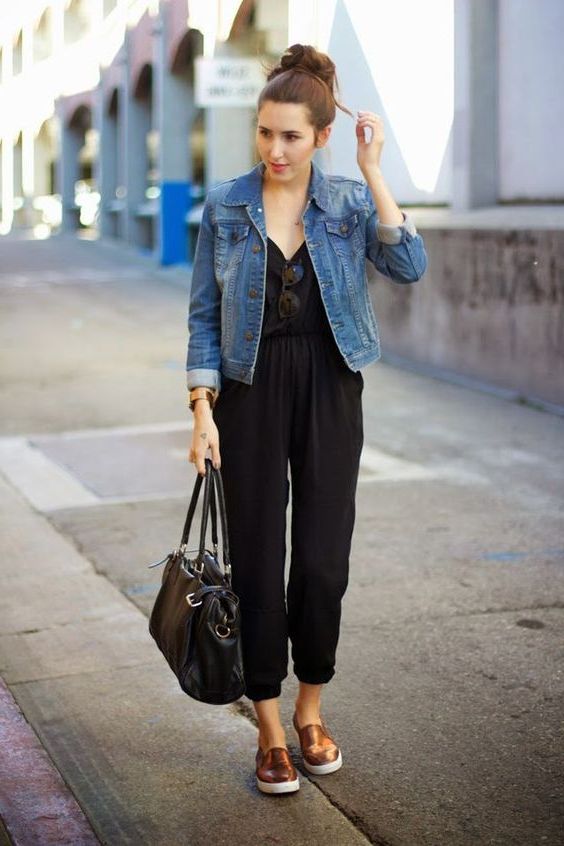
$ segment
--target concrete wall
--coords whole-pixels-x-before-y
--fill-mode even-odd
[[[412,285],[398,285],[373,272],[370,290],[381,333],[383,351],[438,368],[442,368],[517,392],[526,397],[564,406],[564,231],[555,229],[538,230],[420,229],[425,241],[429,259],[428,271],[423,279]]]

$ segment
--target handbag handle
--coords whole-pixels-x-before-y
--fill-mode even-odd
[[[203,559],[205,551],[205,538],[207,529],[208,515],[210,504],[210,491],[212,483],[212,478],[209,467],[207,466],[204,481],[198,472],[196,479],[192,495],[182,533],[179,549],[184,554],[187,547],[192,523],[203,480],[204,482],[204,490],[198,554],[193,570],[199,574],[203,573]],[[206,466],[209,459],[206,459]]]
[[[212,539],[215,555],[217,551],[218,540],[217,533],[217,519],[212,475],[206,471],[204,494],[204,501],[202,513],[202,524],[200,534],[200,542],[198,560],[202,566],[202,570],[198,569],[198,573],[203,572],[203,557],[205,549],[205,537],[207,526],[207,515],[211,504],[212,520]],[[158,567],[166,563],[180,551],[184,555],[187,549],[190,531],[202,484],[203,478],[198,472],[184,524],[180,543],[178,547],[162,559],[147,566],[150,568]]]
[[[209,470],[211,470],[213,482],[211,491],[213,500],[213,508],[215,512],[215,500],[214,489],[217,488],[217,495],[221,525],[221,529],[223,548],[223,562],[224,572],[230,584],[231,581],[231,567],[229,546],[227,520],[223,482],[220,470],[213,467],[211,460],[206,459],[209,463]],[[216,532],[215,542],[217,546],[217,534]],[[212,524],[214,515],[212,511]]]
[[[200,574],[203,570],[203,558],[205,551],[205,542],[209,512],[211,511],[212,531],[212,542],[216,553],[218,544],[216,501],[215,490],[217,489],[223,546],[223,560],[224,572],[229,581],[231,580],[231,568],[228,539],[227,522],[224,492],[222,478],[219,469],[214,468],[211,459],[205,458],[206,473],[204,479],[198,472],[184,525],[179,550],[184,553],[188,545],[190,530],[201,488],[204,480],[204,492],[198,556],[194,571]]]
[[[210,492],[210,509],[212,530],[211,532],[213,549],[214,555],[217,556],[218,544],[217,519],[216,498],[215,489],[212,476],[212,482]]]

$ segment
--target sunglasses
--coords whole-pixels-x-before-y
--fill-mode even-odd
[[[281,275],[282,279],[282,290],[279,298],[278,305],[279,314],[280,318],[288,318],[296,315],[300,306],[300,299],[293,291],[288,290],[290,286],[295,284],[303,279],[304,273],[304,266],[300,263],[286,261],[283,267]]]

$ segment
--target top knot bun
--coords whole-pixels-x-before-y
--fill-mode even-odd
[[[268,81],[283,72],[292,70],[307,73],[320,79],[327,84],[331,92],[333,92],[335,81],[335,66],[332,60],[327,55],[316,50],[312,45],[294,44],[287,49],[276,66],[270,72],[267,77]]]
[[[308,109],[310,121],[317,132],[335,121],[336,107],[353,117],[352,112],[336,100],[338,89],[335,65],[329,56],[318,51],[315,47],[308,45],[294,44],[285,51],[277,64],[269,69],[267,81],[258,98],[258,106],[259,112],[264,101],[304,104]]]

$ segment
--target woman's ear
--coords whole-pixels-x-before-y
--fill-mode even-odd
[[[316,147],[324,147],[327,143],[332,129],[332,125],[328,125],[317,133],[316,142]]]

